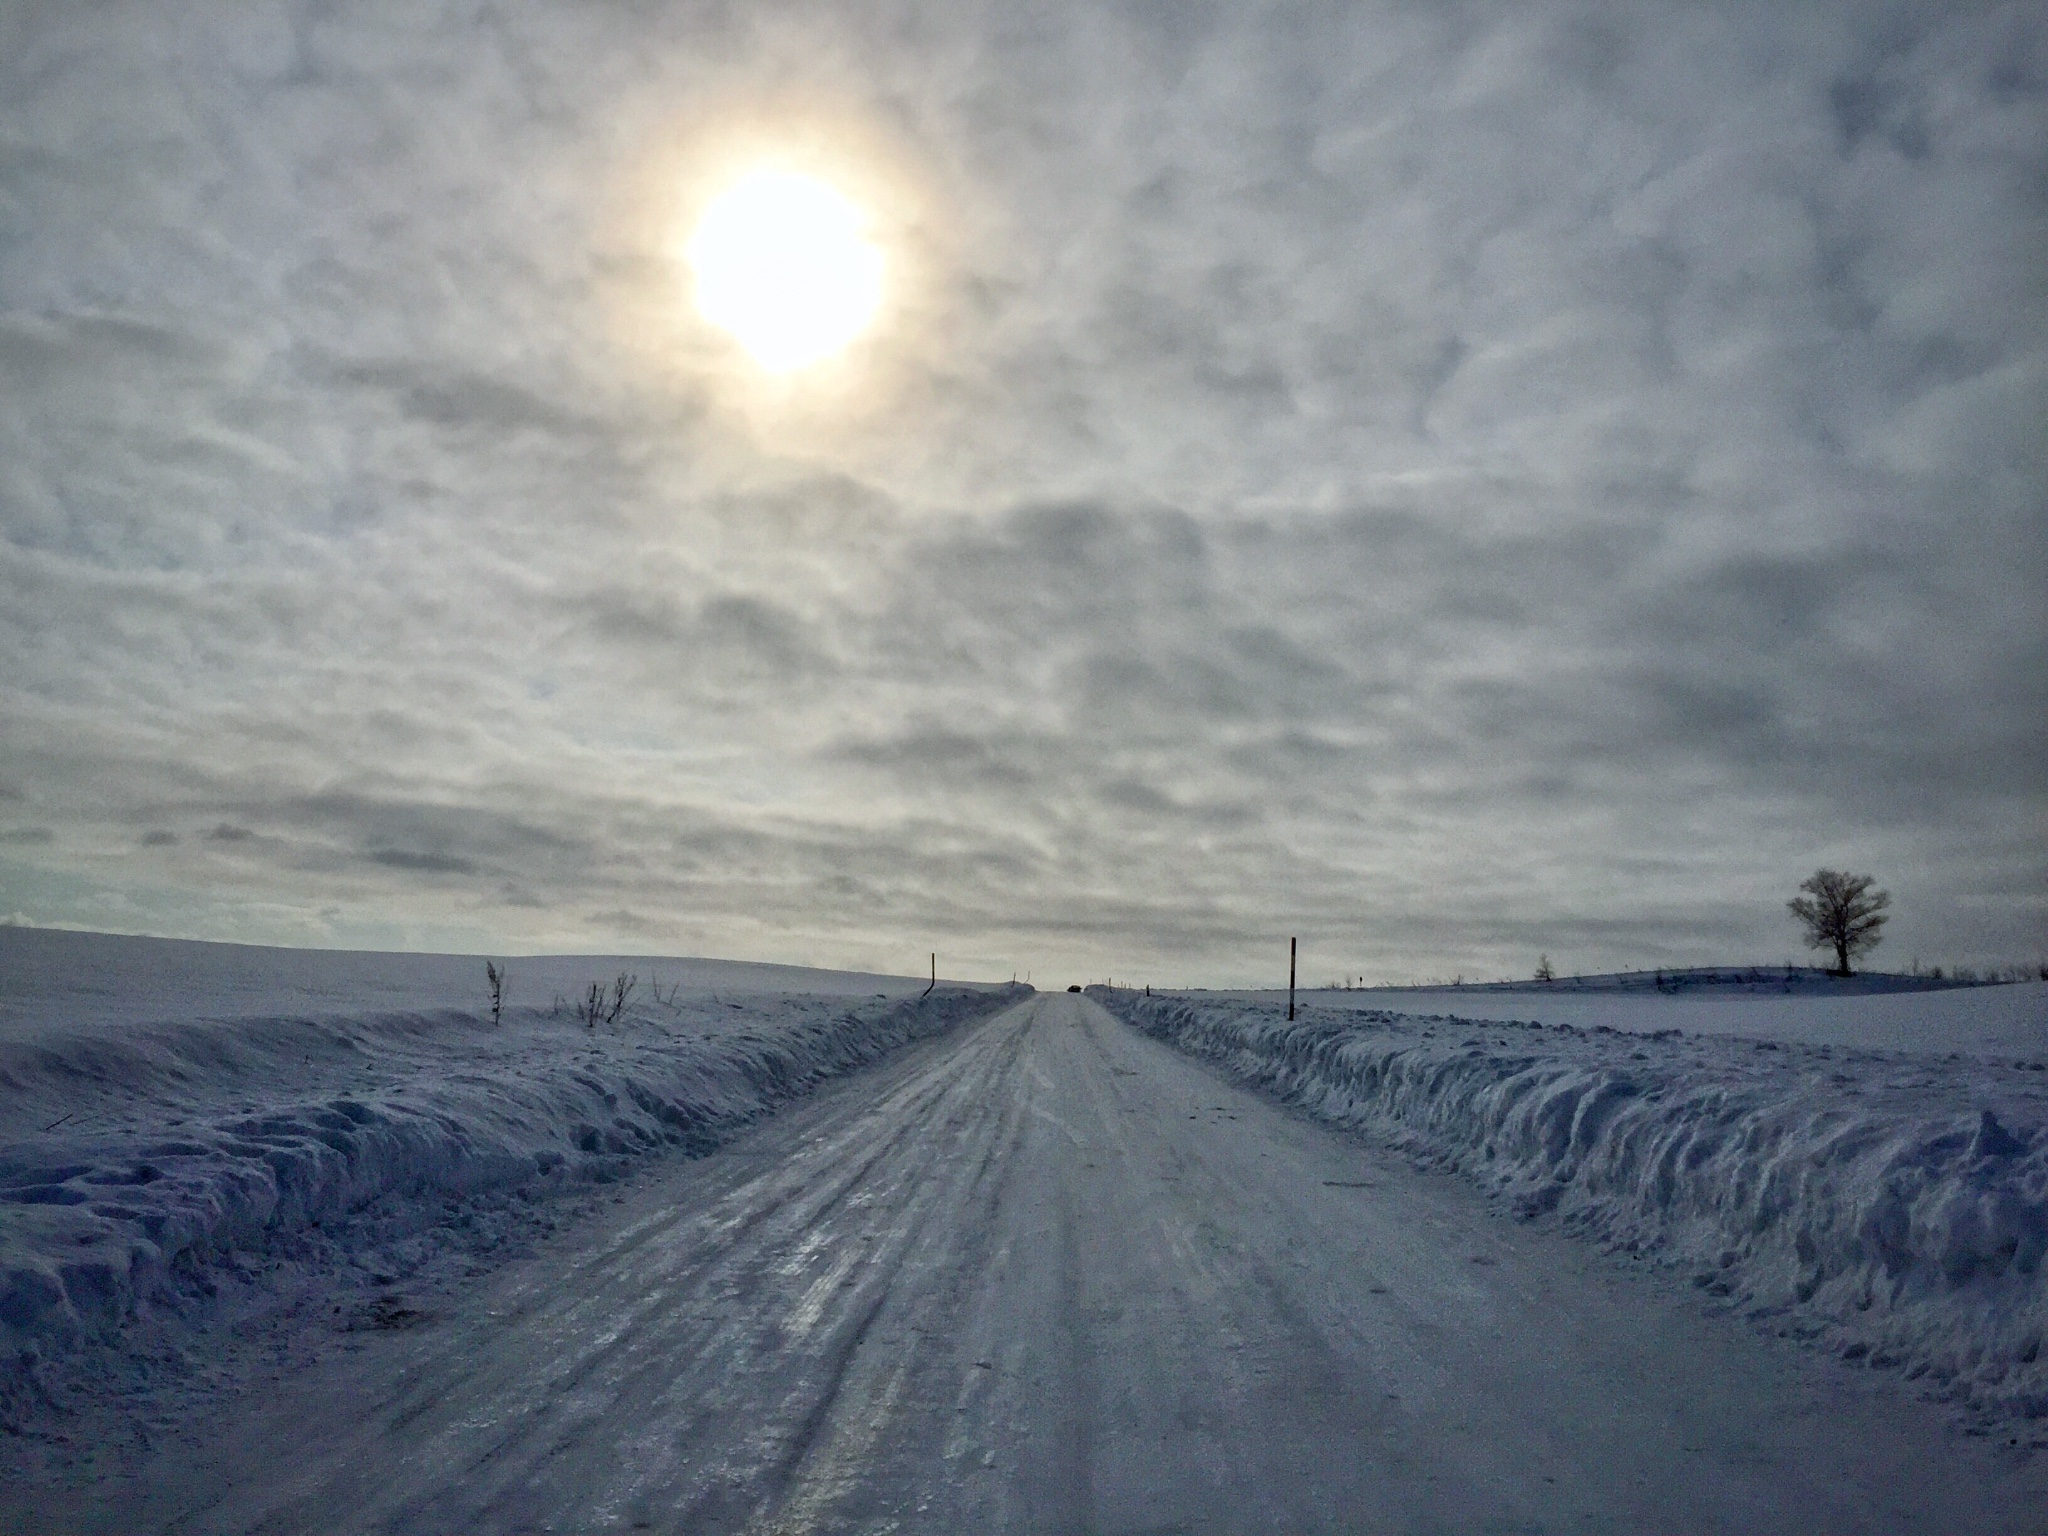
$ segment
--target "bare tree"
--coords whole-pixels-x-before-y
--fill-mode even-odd
[[[600,1021],[608,1025],[617,1023],[637,990],[638,976],[620,972],[608,989],[603,982],[591,982],[587,992],[576,1006],[575,1015],[586,1027],[593,1030]]]
[[[494,961],[487,960],[486,967],[491,1016],[494,1026],[500,1024],[506,978],[506,970],[497,966]]]
[[[616,1023],[636,989],[638,980],[637,975],[631,976],[621,972],[613,982],[606,1017],[607,1024]]]
[[[1555,978],[1555,972],[1546,954],[1540,957],[1538,966],[1534,974],[1534,979],[1547,983],[1553,982]]]
[[[1836,975],[1849,977],[1851,957],[1873,948],[1880,940],[1890,900],[1888,892],[1872,889],[1875,878],[1822,868],[1802,883],[1799,889],[1806,894],[1788,901],[1788,908],[1803,926],[1803,940],[1810,949],[1834,948],[1837,958]]]

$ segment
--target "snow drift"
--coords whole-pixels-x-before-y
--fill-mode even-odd
[[[920,1000],[682,996],[594,1029],[539,1010],[508,1011],[502,1027],[457,1009],[356,1018],[260,1018],[56,1032],[0,1042],[0,1091],[9,1139],[0,1148],[0,1383],[32,1374],[41,1358],[114,1337],[133,1319],[203,1306],[215,1273],[287,1237],[388,1199],[430,1200],[543,1183],[614,1177],[631,1156],[662,1148],[704,1151],[749,1120],[820,1082],[1011,1001],[1011,990],[946,988]]]
[[[1422,1160],[1470,1174],[1529,1216],[1555,1211],[1569,1227],[1626,1252],[1689,1268],[1696,1284],[1780,1332],[1810,1339],[1852,1361],[1899,1368],[1949,1400],[2005,1415],[2048,1414],[2048,1301],[2041,1270],[2048,1243],[2048,1099],[2041,1061],[2004,1062],[1751,1041],[1321,1008],[1290,1024],[1267,1002],[1202,1002],[1097,989],[1091,995],[1128,1022],[1332,1123],[1383,1136]]]

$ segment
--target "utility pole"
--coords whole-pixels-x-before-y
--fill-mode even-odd
[[[1289,996],[1287,1019],[1292,1022],[1296,1018],[1295,998],[1296,976],[1296,963],[1298,939],[1291,936],[1290,941]]]
[[[931,956],[931,981],[921,998],[929,996],[936,984],[936,955],[934,951]]]

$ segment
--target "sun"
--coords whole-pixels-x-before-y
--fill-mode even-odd
[[[860,208],[828,184],[800,173],[762,168],[733,183],[707,206],[683,250],[694,275],[697,308],[705,320],[729,332],[762,367],[779,374],[795,371],[840,351],[869,325],[881,301],[884,260],[880,249],[866,237],[867,218]]]

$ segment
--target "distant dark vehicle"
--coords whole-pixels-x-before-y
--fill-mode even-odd
[[[1067,991],[1071,993],[1079,993],[1083,990],[1079,984],[1071,984],[1067,987]]]

